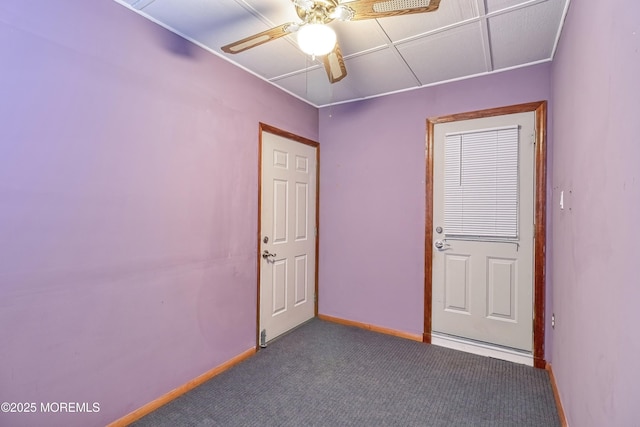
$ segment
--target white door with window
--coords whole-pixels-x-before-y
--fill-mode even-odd
[[[312,318],[315,314],[316,240],[317,147],[313,142],[303,143],[290,138],[285,133],[281,135],[268,131],[263,127],[261,134],[261,157],[260,238],[259,327],[262,345]]]
[[[434,128],[433,195],[432,335],[457,338],[531,353],[533,344],[534,199],[535,191],[535,111],[436,124]]]

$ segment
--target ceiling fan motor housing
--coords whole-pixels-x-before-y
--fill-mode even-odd
[[[298,15],[305,23],[309,23],[326,24],[334,20],[332,14],[338,5],[338,0],[315,0],[310,8],[306,9],[296,4],[295,8]]]

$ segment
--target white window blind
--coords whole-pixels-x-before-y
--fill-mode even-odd
[[[445,138],[445,189],[444,193],[445,203],[445,234],[452,236],[487,237],[496,238],[517,238],[518,231],[518,126],[513,127],[447,134]]]

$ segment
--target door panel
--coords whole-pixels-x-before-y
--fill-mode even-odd
[[[296,182],[296,209],[295,216],[296,220],[295,225],[295,237],[296,241],[302,241],[308,239],[308,206],[309,202],[308,197],[308,184],[304,183]]]
[[[288,238],[287,234],[288,230],[288,219],[287,215],[288,211],[288,183],[286,180],[274,179],[272,183],[273,199],[273,204],[271,213],[273,220],[272,238],[274,243],[286,243]]]
[[[317,145],[299,142],[284,135],[262,130],[261,137],[261,159],[260,237],[259,330],[265,332],[267,342],[313,317],[315,313],[316,236]]]
[[[535,111],[491,117],[435,124],[433,146],[434,157],[433,172],[433,239],[437,244],[432,253],[432,331],[528,352],[533,349],[533,273],[534,219]],[[512,156],[517,154],[517,226],[517,236],[462,236],[449,233],[445,225],[445,163],[462,164],[464,155],[469,156],[473,181],[466,189],[485,189],[483,182],[504,179],[500,168],[504,157]],[[445,157],[445,139],[447,134],[507,127],[518,126],[517,153],[509,147],[503,154],[500,139],[495,147],[497,170],[493,175],[478,175],[478,146],[469,144],[460,147],[460,155],[455,145],[450,150],[457,158]],[[497,234],[503,229],[500,222],[506,216],[513,226],[513,216],[505,215],[506,209],[499,205],[495,217]],[[469,202],[487,206],[487,198],[496,196],[485,192]],[[486,211],[471,219],[486,222]],[[460,224],[460,218],[448,219],[450,224]],[[449,210],[460,213],[450,202]],[[461,168],[459,176],[464,177],[466,173]],[[452,179],[447,184],[451,188]]]
[[[294,304],[297,306],[306,303],[308,300],[307,289],[308,291],[308,280],[307,259],[308,259],[307,255],[301,255],[296,257],[295,262],[295,279],[296,281],[294,289],[295,289],[295,293]]]
[[[288,271],[286,259],[281,259],[273,262],[272,271],[272,288],[273,301],[271,315],[271,317],[287,311],[287,271]]]
[[[516,321],[515,313],[516,309],[516,294],[515,259],[499,259],[490,257],[486,260],[488,264],[487,269],[488,273],[487,282],[487,293],[488,309],[487,316],[497,320],[507,320]]]
[[[445,292],[445,310],[450,311],[456,311],[469,314],[469,301],[470,297],[469,292],[469,256],[445,254],[445,276],[444,280]]]

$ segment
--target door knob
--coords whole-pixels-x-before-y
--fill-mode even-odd
[[[278,254],[274,253],[269,253],[269,251],[268,250],[264,250],[263,255],[262,253],[262,258],[266,260],[270,257],[274,257]]]
[[[449,244],[444,242],[441,240],[436,240],[434,243],[435,248],[439,250],[441,250],[450,247],[450,245]]]

